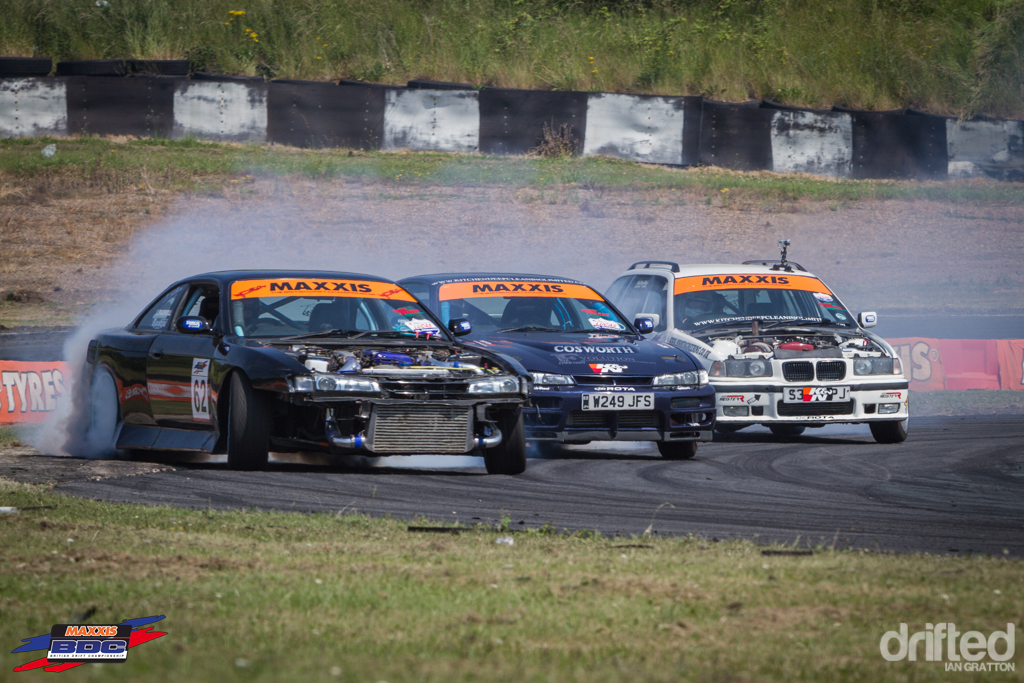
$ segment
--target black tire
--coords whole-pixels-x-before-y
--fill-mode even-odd
[[[126,70],[131,73],[147,75],[188,76],[190,68],[190,64],[189,60],[133,60],[126,61]]]
[[[698,441],[685,441],[667,442],[659,441],[657,446],[662,458],[669,460],[686,460],[691,459],[697,454],[698,445]]]
[[[744,424],[716,423],[714,430],[722,434],[727,434],[737,432],[751,425]]]
[[[58,62],[56,69],[56,76],[96,76],[119,77],[126,75],[125,64],[123,60],[116,59],[112,60],[87,60]]]
[[[89,422],[83,437],[82,449],[87,457],[108,456],[116,452],[116,442],[122,422],[120,406],[116,383],[109,371],[104,368],[99,368],[94,372],[89,389]]]
[[[780,437],[793,437],[801,435],[806,429],[806,427],[802,425],[776,424],[771,424],[767,426],[773,434]]]
[[[492,448],[484,449],[483,454],[486,469],[489,474],[497,474],[518,475],[526,470],[526,445],[524,424],[521,407],[513,410],[503,411],[497,421],[503,437],[500,444]]]
[[[46,76],[51,72],[53,67],[51,58],[12,58],[2,57],[0,60],[0,77],[37,77]]]
[[[268,467],[270,420],[268,396],[253,389],[251,383],[245,375],[236,371],[231,375],[229,396],[228,417],[227,458],[230,469],[246,471],[264,470]]]
[[[869,423],[872,435],[878,444],[887,444],[902,443],[907,439],[908,433],[909,420],[896,421],[874,422]]]

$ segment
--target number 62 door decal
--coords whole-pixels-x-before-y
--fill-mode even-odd
[[[191,375],[191,403],[193,420],[203,422],[210,422],[210,416],[209,412],[210,404],[209,370],[210,359],[193,359]]]

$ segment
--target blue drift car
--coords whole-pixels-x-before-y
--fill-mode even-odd
[[[604,297],[582,282],[549,276],[499,273],[422,275],[401,280],[400,284],[433,311],[447,327],[460,326],[468,344],[515,359],[531,373],[535,382],[529,403],[523,409],[526,437],[541,447],[556,443],[583,444],[592,441],[655,441],[663,458],[688,459],[695,455],[699,441],[711,441],[715,418],[715,394],[700,363],[687,352],[664,343],[647,340]],[[634,323],[639,329],[653,328],[653,319],[640,318]]]

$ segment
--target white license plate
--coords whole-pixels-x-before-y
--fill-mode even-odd
[[[840,402],[849,400],[850,387],[803,387],[801,388],[787,388],[785,391],[784,402],[790,403],[811,402]]]
[[[654,408],[654,393],[625,394],[584,393],[582,397],[582,410],[649,410]]]

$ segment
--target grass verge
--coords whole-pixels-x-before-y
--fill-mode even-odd
[[[881,180],[842,180],[803,175],[735,171],[704,167],[687,169],[650,165],[604,157],[567,157],[544,158],[467,155],[433,152],[366,152],[338,149],[301,149],[270,145],[263,146],[182,141],[92,138],[0,140],[0,207],[86,191],[151,196],[169,191],[209,192],[245,196],[259,176],[361,182],[403,187],[491,187],[533,191],[524,201],[580,202],[579,192],[679,190],[679,201],[699,201],[727,208],[743,209],[743,202],[826,202],[830,211],[842,208],[843,201],[907,199],[948,201],[968,205],[1016,205],[1024,201],[1024,184],[985,181],[931,182]],[[49,159],[40,154],[42,147],[55,143],[58,153]]]
[[[250,680],[435,681],[470,680],[510,681],[851,680],[946,680],[941,662],[884,662],[879,653],[879,637],[907,622],[912,633],[941,620],[954,622],[959,630],[1002,630],[1024,610],[1022,562],[1003,558],[880,554],[818,548],[813,556],[762,556],[762,548],[750,542],[718,542],[697,538],[607,538],[592,534],[558,535],[537,530],[515,534],[513,547],[494,543],[507,532],[480,530],[459,535],[411,533],[399,521],[359,516],[189,510],[109,504],[58,495],[43,488],[0,481],[0,506],[55,506],[0,517],[0,640],[9,651],[25,639],[88,612],[90,624],[158,614],[168,616],[159,626],[170,635],[132,650],[125,665],[82,666],[77,675],[84,679],[218,681]],[[9,671],[39,654],[7,655],[1,679],[16,678]],[[17,673],[17,680],[49,680],[47,673]]]

